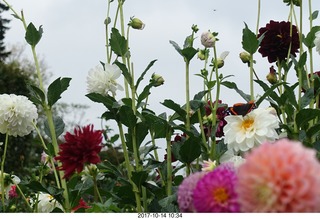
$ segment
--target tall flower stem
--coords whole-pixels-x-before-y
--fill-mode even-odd
[[[27,206],[31,213],[33,210],[28,201],[21,189],[19,185],[15,183],[15,185],[19,192],[23,198],[23,199],[25,202]]]
[[[171,134],[170,130],[167,130],[166,136],[167,154],[167,196],[173,195],[172,194],[172,165],[171,146]],[[187,175],[189,175],[188,173],[187,171]]]
[[[1,175],[0,179],[1,185],[1,197],[3,212],[7,211],[6,210],[5,203],[5,196],[4,173],[4,167],[6,155],[7,151],[8,143],[9,134],[7,133],[6,132],[5,141],[4,147],[1,163]]]
[[[217,123],[217,117],[216,113],[218,108],[220,93],[221,85],[219,76],[217,58],[217,53],[215,45],[213,48],[214,58],[214,69],[216,80],[216,95],[214,104],[212,110],[212,116],[213,114],[212,121],[212,131],[214,131],[215,133]],[[211,143],[210,154],[210,158],[211,160],[215,160],[216,156],[215,154],[216,148],[216,141],[215,134],[214,132]],[[212,105],[212,103],[209,104]]]
[[[185,71],[186,82],[185,80],[186,85],[184,86],[186,86],[185,90],[186,94],[186,128],[189,132],[190,128],[190,98],[189,77],[190,65],[190,61],[186,60],[185,64],[185,68],[186,72]]]
[[[124,133],[122,125],[119,121],[118,123],[119,133],[122,147],[125,160],[126,170],[127,168],[128,174],[128,179],[131,184],[133,188],[133,191],[135,195],[135,197],[137,209],[138,212],[142,212],[141,201],[139,190],[136,184],[132,181],[131,176],[132,178],[132,166],[130,165],[130,161],[128,152],[125,138],[124,137]]]

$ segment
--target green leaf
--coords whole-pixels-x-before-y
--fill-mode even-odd
[[[189,63],[193,57],[198,53],[198,50],[192,47],[186,47],[188,48],[184,48],[181,52],[182,55]]]
[[[29,188],[34,191],[38,192],[42,192],[50,194],[50,193],[40,182],[36,181],[31,181],[30,183],[26,185]]]
[[[119,114],[120,122],[125,125],[129,128],[133,128],[136,125],[137,119],[131,107],[124,105],[125,106],[121,106],[119,110]]]
[[[313,48],[315,46],[314,42],[315,38],[315,33],[319,31],[320,31],[320,26],[313,26],[310,31],[307,35],[303,40],[304,44],[309,48]]]
[[[29,84],[27,86],[30,91],[30,97],[29,97],[31,101],[37,105],[39,104],[40,105],[44,105],[45,103],[45,95],[43,91],[39,88],[33,85]]]
[[[274,90],[279,86],[284,84],[286,82],[280,82],[282,83],[278,83],[273,85],[268,89],[266,89],[263,95],[256,101],[256,105],[259,106],[262,102],[265,99],[269,96],[273,96],[274,98],[274,92],[275,94]],[[256,80],[257,83],[263,82],[261,81]]]
[[[123,75],[128,83],[129,84],[131,85],[133,82],[133,81],[132,77],[127,68],[125,64],[124,66],[124,64],[119,62],[120,61],[115,61],[114,64],[118,66],[122,72]]]
[[[175,42],[170,40],[169,42],[170,42],[179,54],[183,56],[181,50],[182,52],[182,50],[179,45]]]
[[[61,98],[61,94],[68,88],[71,78],[63,78],[61,79],[60,77],[57,79],[49,85],[48,90],[47,97],[48,101],[48,105],[51,107],[52,106]]]
[[[54,118],[53,116],[53,121],[55,129],[56,137],[58,137],[64,132],[65,124],[61,117],[55,116]],[[44,123],[44,130],[47,136],[49,136],[52,140],[52,138],[49,125],[47,121],[47,119]]]
[[[125,56],[128,51],[127,44],[127,40],[119,33],[118,29],[114,28],[111,29],[110,44],[111,48],[113,52],[119,56]]]
[[[135,87],[137,91],[137,89],[140,83],[143,79],[148,70],[150,69],[157,60],[154,60],[150,62],[144,71],[140,76],[137,81]]]
[[[313,100],[314,96],[314,90],[311,88],[307,89],[306,91],[302,97],[300,103],[300,109],[302,109],[309,105],[312,100]]]
[[[191,137],[191,136],[182,144],[179,152],[180,156],[182,162],[190,164],[192,162],[201,155],[201,139],[200,139],[196,137]]]
[[[311,16],[310,18],[309,16],[309,20],[313,20],[317,19],[319,12],[318,10],[317,10],[313,12]]]
[[[242,90],[238,89],[237,85],[234,82],[224,81],[220,83],[222,84],[220,85],[223,85],[228,88],[233,89],[242,97],[248,102],[251,100],[251,96],[247,94],[245,94]]]
[[[145,110],[142,113],[144,120],[144,121],[150,128],[154,133],[154,137],[155,139],[160,138],[165,138],[166,136],[166,130],[167,130],[169,125],[168,124],[166,120],[159,116],[156,116],[153,112]]]
[[[37,30],[33,24],[34,23],[30,23],[27,27],[26,34],[25,33],[25,38],[28,44],[34,47],[38,44],[42,36],[43,32],[42,26],[40,26],[38,30]]]
[[[180,119],[184,121],[186,117],[186,111],[184,109],[183,110],[179,104],[177,104],[171,100],[167,99],[161,104],[163,105],[170,109],[174,110],[174,112],[178,114],[178,115],[182,118]]]
[[[318,117],[320,117],[320,109],[303,109],[299,111],[296,116],[296,123],[298,127],[299,128],[303,126],[311,120],[318,118],[319,119]]]
[[[208,93],[207,89],[206,91],[202,91],[198,93],[194,96],[193,100],[196,100],[201,101],[204,96]]]
[[[246,23],[245,24],[245,28],[243,29],[242,44],[242,48],[246,51],[252,55],[253,54],[256,52],[259,46],[259,40],[257,38],[256,34],[251,31],[248,27]]]
[[[137,105],[138,107],[140,103],[150,95],[150,90],[153,86],[152,84],[148,84],[141,93],[138,97],[137,101]]]
[[[314,125],[307,130],[307,135],[310,139],[311,138],[316,135],[319,135],[320,129],[320,124],[316,124]]]
[[[109,96],[104,96],[100,94],[96,93],[90,93],[86,95],[90,100],[94,102],[101,103],[105,106],[111,111],[115,110],[113,109],[114,106],[117,102],[113,97]]]
[[[136,187],[140,187],[145,181],[146,183],[147,177],[148,179],[148,175],[147,171],[142,171],[138,172],[132,172],[132,176],[131,178],[133,182],[138,186]]]

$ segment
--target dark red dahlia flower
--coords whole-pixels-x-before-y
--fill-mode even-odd
[[[227,123],[224,118],[228,115],[227,107],[223,104],[221,104],[222,102],[220,99],[218,103],[222,106],[220,106],[218,107],[216,113],[217,122],[216,133],[216,137],[223,137],[224,135],[223,128],[226,124]],[[208,121],[208,122],[204,124],[204,131],[207,137],[209,137],[211,136],[212,126],[211,122]],[[206,116],[210,116],[212,112],[211,109],[210,105],[210,101],[208,101],[208,102],[205,106],[205,108]],[[211,104],[213,105],[216,103],[214,102]]]
[[[268,57],[268,61],[271,63],[276,62],[277,60],[281,61],[286,59],[288,55],[288,51],[291,43],[291,47],[290,52],[291,55],[295,56],[298,51],[300,46],[299,39],[299,35],[296,26],[292,24],[292,36],[290,36],[290,22],[284,22],[286,21],[279,22],[271,20],[266,26],[259,29],[258,38],[263,34],[265,34],[261,42],[260,47],[258,51],[262,54],[262,57]]]
[[[79,127],[74,129],[74,134],[67,132],[64,137],[66,142],[59,145],[60,151],[55,159],[61,161],[62,165],[58,170],[64,170],[65,172],[64,178],[69,178],[76,170],[79,174],[83,169],[85,164],[89,163],[96,164],[100,162],[99,152],[101,151],[102,131],[98,131],[93,129],[93,125],[89,125],[82,128]]]

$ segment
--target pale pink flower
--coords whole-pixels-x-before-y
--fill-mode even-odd
[[[273,143],[266,142],[258,147],[253,149],[252,152],[246,155],[246,161],[238,169],[238,181],[237,192],[239,196],[239,203],[243,212],[320,212],[320,164],[316,158],[316,150],[305,148],[301,143],[285,139],[281,139]]]

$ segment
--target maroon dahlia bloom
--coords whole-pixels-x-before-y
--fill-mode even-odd
[[[284,22],[286,21],[279,22],[271,20],[266,26],[259,29],[258,37],[265,33],[263,40],[261,42],[260,47],[258,51],[262,54],[262,57],[268,57],[268,61],[271,63],[276,62],[277,60],[281,61],[286,59],[288,55],[288,51],[290,47],[290,42],[291,44],[290,54],[296,57],[295,53],[297,53],[299,49],[300,45],[299,40],[299,35],[296,26],[292,24],[292,36],[290,36],[290,22]]]
[[[62,165],[58,170],[64,170],[65,172],[64,178],[69,178],[76,170],[79,174],[83,169],[85,164],[89,163],[96,164],[100,162],[99,152],[101,151],[102,131],[94,130],[93,125],[89,125],[82,128],[79,127],[74,129],[74,134],[67,132],[64,137],[66,142],[59,145],[60,151],[55,159],[61,161]]]

